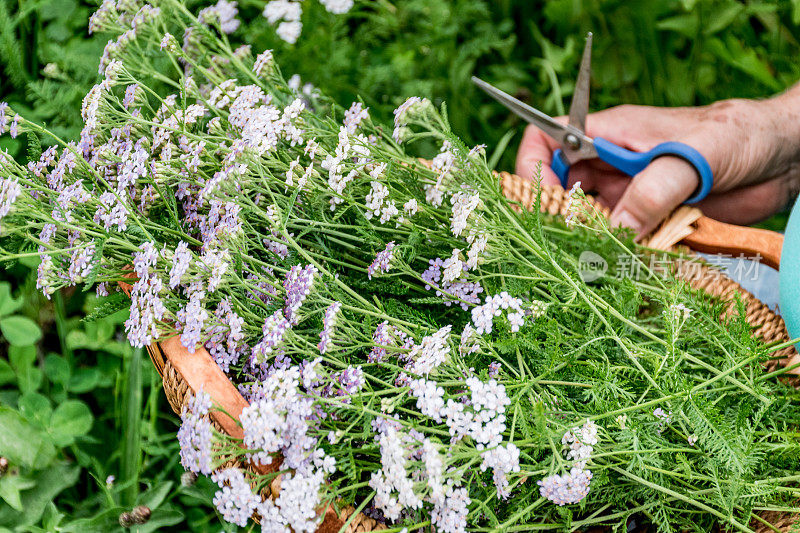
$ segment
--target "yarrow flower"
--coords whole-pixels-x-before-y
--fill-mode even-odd
[[[333,331],[336,323],[337,317],[342,305],[340,302],[334,302],[326,308],[323,320],[323,329],[320,333],[320,343],[318,344],[318,348],[321,354],[325,354],[332,342]]]
[[[207,24],[214,22],[218,23],[222,32],[228,34],[232,33],[239,27],[240,22],[236,17],[238,13],[237,5],[237,1],[219,0],[215,5],[205,8],[198,13],[198,18],[202,23]]]
[[[310,293],[314,283],[314,279],[318,272],[317,268],[311,264],[304,267],[295,264],[287,274],[283,284],[286,294],[285,307],[284,311],[287,321],[292,325],[298,324],[299,319],[298,312],[306,298]]]
[[[448,340],[452,326],[448,325],[440,329],[432,335],[424,337],[420,343],[413,346],[407,356],[409,362],[405,368],[416,375],[427,375],[443,363],[445,362],[450,352],[450,347]]]
[[[565,210],[566,213],[565,222],[568,227],[573,227],[575,220],[579,213],[576,202],[580,200],[582,194],[581,181],[576,181],[567,193],[568,201]]]
[[[459,237],[467,227],[468,220],[470,216],[481,204],[480,194],[465,187],[461,190],[456,192],[451,197],[452,208],[451,215],[451,230],[454,236]]]
[[[195,395],[190,395],[183,407],[181,414],[181,425],[177,434],[180,445],[180,460],[183,467],[192,472],[210,475],[212,471],[212,428],[208,415],[212,405],[211,397],[201,390]]]
[[[152,242],[145,242],[140,246],[140,250],[133,255],[134,272],[138,277],[131,290],[131,297],[130,316],[125,323],[125,328],[128,334],[128,339],[134,347],[143,347],[151,343],[159,337],[157,326],[158,321],[162,319],[166,312],[166,308],[161,300],[160,295],[163,288],[161,280],[153,270],[156,264],[158,255]]]
[[[211,475],[211,479],[219,485],[220,489],[216,493],[213,499],[213,503],[225,521],[244,527],[262,500],[262,499],[254,494],[242,471],[237,468],[227,468]]]
[[[380,251],[376,256],[375,260],[370,264],[367,270],[369,280],[377,272],[385,273],[389,271],[394,255],[395,241],[390,241],[386,246],[384,250]]]
[[[481,470],[485,471],[490,467],[493,471],[493,479],[497,492],[498,498],[506,499],[510,496],[508,474],[513,473],[520,472],[520,468],[519,459],[520,451],[514,443],[509,443],[506,447],[500,446],[496,447],[483,452],[481,456],[483,460],[480,466]]]
[[[408,132],[407,124],[416,117],[424,113],[432,107],[430,100],[414,96],[409,98],[402,104],[394,110],[394,124],[393,139],[398,143],[402,143]]]
[[[372,349],[368,357],[368,362],[373,363],[381,363],[387,356],[387,352],[386,347],[392,344],[391,329],[387,321],[385,321],[378,325],[373,335],[373,341],[376,345]]]
[[[541,496],[546,498],[557,505],[561,506],[578,503],[588,495],[592,474],[589,470],[584,470],[578,467],[573,467],[570,472],[562,475],[555,474],[544,478],[538,482]]]
[[[587,420],[582,426],[573,428],[565,433],[562,439],[562,444],[569,447],[567,458],[576,461],[576,465],[585,469],[586,462],[590,457],[597,442],[598,427],[593,421]]]
[[[361,102],[354,102],[349,109],[344,112],[344,125],[347,131],[350,135],[354,135],[362,121],[369,119],[368,108],[365,108]]]
[[[493,323],[494,317],[500,316],[503,310],[508,310],[507,317],[511,326],[511,331],[516,333],[523,324],[525,314],[522,308],[522,300],[518,298],[512,297],[506,292],[502,292],[496,295],[487,297],[484,304],[473,308],[471,312],[472,316],[472,321],[479,335],[491,333],[493,328]]]
[[[352,8],[354,4],[354,0],[320,0],[320,3],[330,12],[334,14],[343,14],[347,12]]]
[[[0,221],[10,213],[13,204],[22,193],[22,189],[17,180],[10,178],[3,178],[0,182]]]

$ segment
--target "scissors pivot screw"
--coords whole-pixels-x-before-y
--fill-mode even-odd
[[[565,136],[564,141],[567,146],[572,150],[576,150],[580,149],[581,145],[581,141],[575,134],[570,133]]]

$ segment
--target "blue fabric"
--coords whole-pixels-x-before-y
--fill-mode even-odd
[[[800,337],[800,201],[796,201],[786,228],[784,244],[782,249],[781,262],[780,302],[782,314],[787,326],[789,333],[792,338]]]

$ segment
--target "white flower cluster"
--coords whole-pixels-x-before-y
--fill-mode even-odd
[[[467,259],[466,263],[467,269],[472,270],[477,268],[480,258],[484,251],[486,250],[488,242],[488,236],[484,233],[472,230],[468,236],[466,241],[471,245],[467,253]]]
[[[562,506],[569,504],[574,504],[579,502],[588,495],[592,474],[590,471],[581,469],[577,467],[573,467],[570,472],[562,475],[557,474],[549,476],[539,481],[540,490],[540,494],[557,505]]]
[[[480,349],[480,337],[475,329],[470,323],[467,323],[462,331],[459,347],[459,354],[463,357],[479,351]]]
[[[579,213],[576,201],[577,199],[579,201],[583,192],[581,188],[581,181],[576,181],[568,192],[568,201],[565,210],[566,213],[565,222],[568,227],[572,227],[575,223],[575,219]]]
[[[677,304],[671,304],[665,312],[673,321],[678,322],[682,322],[688,319],[691,314],[691,309],[686,306],[682,303]]]
[[[421,378],[411,381],[410,386],[412,396],[417,398],[416,406],[422,414],[429,417],[438,423],[442,423],[442,414],[445,405],[444,398],[445,390],[434,381]]]
[[[561,506],[580,502],[589,492],[592,473],[586,469],[586,462],[590,458],[597,440],[598,427],[593,421],[587,420],[582,426],[573,428],[562,437],[562,444],[569,446],[567,458],[576,461],[569,473],[561,475],[557,474],[548,476],[538,482],[540,489],[540,494],[554,503]]]
[[[472,308],[472,321],[478,333],[482,335],[492,332],[494,318],[501,315],[503,310],[507,310],[507,317],[511,327],[511,332],[517,332],[524,323],[525,314],[522,308],[523,303],[521,299],[511,296],[504,291],[496,295],[486,297],[485,304]]]
[[[365,108],[361,102],[354,102],[349,109],[345,111],[343,123],[347,131],[351,135],[355,135],[356,131],[363,120],[369,119],[368,108]],[[383,164],[383,165],[385,169],[385,164]]]
[[[290,44],[296,43],[302,31],[302,22],[300,21],[302,13],[301,0],[272,0],[266,4],[262,15],[267,19],[270,24],[274,25],[278,23],[276,30],[277,35],[283,40]],[[337,14],[343,14],[350,10],[354,4],[354,0],[320,0],[320,2],[330,13]]]
[[[216,493],[213,499],[213,503],[224,519],[229,522],[244,527],[261,501],[259,497],[254,494],[242,471],[237,468],[228,468],[211,474],[211,479],[219,485],[220,489]]]
[[[406,138],[410,131],[407,126],[408,122],[417,116],[422,114],[432,107],[432,103],[428,99],[412,96],[402,103],[399,107],[394,110],[394,124],[393,139],[400,144]]]
[[[662,407],[658,407],[653,411],[653,415],[658,419],[657,428],[657,432],[660,434],[664,429],[667,426],[671,423],[672,419],[672,411],[665,411]]]
[[[331,210],[335,210],[336,206],[345,201],[342,197],[346,185],[353,180],[368,163],[369,147],[369,140],[360,134],[352,138],[348,133],[346,127],[341,126],[338,137],[339,141],[333,155],[327,155],[320,165],[329,172],[328,185],[334,193],[330,200]],[[350,161],[355,157],[355,164],[349,171],[345,173],[344,161]]]
[[[279,22],[276,32],[280,38],[290,44],[294,44],[300,36],[302,29],[302,24],[300,20],[302,13],[302,8],[299,1],[285,0],[273,0],[267,3],[263,11],[263,16],[273,25]]]
[[[444,460],[436,444],[419,434],[412,431],[408,435],[391,424],[383,424],[379,441],[381,453],[381,469],[372,474],[369,484],[376,492],[374,504],[390,520],[397,520],[404,509],[420,509],[426,501],[434,505],[431,513],[432,521],[437,527],[437,531],[464,532],[466,527],[466,517],[470,501],[467,490],[456,486],[451,479],[445,479]],[[423,466],[419,471],[408,472],[409,460],[419,460]],[[419,490],[423,490],[422,481],[429,490],[424,499],[415,490],[415,483]]]
[[[382,469],[372,473],[369,485],[376,493],[374,501],[374,505],[383,511],[386,517],[392,520],[398,519],[402,510],[406,508],[413,509],[418,509],[422,507],[424,501],[414,492],[414,484],[406,471],[407,457],[408,452],[407,447],[408,436],[388,426],[380,436],[379,441]]]
[[[452,208],[451,213],[451,230],[454,236],[459,237],[467,227],[468,220],[470,216],[481,204],[481,199],[478,193],[463,185],[461,190],[455,192],[451,197]]]
[[[406,366],[407,370],[417,375],[428,375],[435,369],[447,360],[450,350],[450,346],[448,340],[452,326],[448,325],[440,329],[432,335],[424,337],[420,343],[413,346],[408,355],[409,362]]]
[[[287,368],[277,368],[258,385],[252,403],[244,409],[240,417],[244,433],[243,444],[249,451],[248,457],[258,464],[269,464],[273,461],[272,453],[281,452],[284,458],[284,465],[306,476],[311,476],[317,465],[325,463],[325,456],[312,456],[311,452],[317,444],[317,439],[310,435],[309,420],[313,419],[313,401],[301,394],[298,388],[301,374],[297,367],[291,366]]]
[[[484,451],[481,455],[483,460],[480,467],[483,472],[492,467],[493,473],[493,479],[497,492],[498,498],[507,499],[510,495],[508,476],[511,473],[516,473],[520,471],[520,466],[519,461],[520,451],[516,445],[512,443],[508,443],[505,447],[500,446]]]
[[[597,443],[598,426],[592,421],[588,419],[582,426],[573,428],[565,433],[562,439],[562,444],[568,446],[567,458],[576,461],[576,467],[585,468],[586,462],[590,457],[594,447]]]
[[[311,533],[317,530],[321,517],[317,517],[317,508],[320,504],[319,488],[323,482],[322,472],[316,472],[307,476],[297,472],[291,474],[286,474],[281,478],[280,493],[274,503],[267,498],[257,509],[262,518],[262,532],[278,532],[283,533],[289,531],[300,533]]]

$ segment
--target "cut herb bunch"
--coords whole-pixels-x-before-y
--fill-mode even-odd
[[[762,368],[773,349],[754,338],[742,311],[720,323],[723,306],[670,278],[581,280],[576,259],[582,251],[641,260],[629,236],[613,230],[574,191],[568,221],[523,210],[505,199],[480,147],[469,149],[449,130],[446,109],[413,97],[396,110],[393,132],[373,122],[361,102],[344,109],[320,94],[304,96],[289,88],[268,50],[254,57],[248,46],[233,48],[224,32],[224,10],[204,9],[197,18],[177,0],[165,0],[133,10],[106,1],[92,20],[93,29],[116,34],[103,59],[105,79],[84,98],[81,140],[46,150],[26,165],[0,158],[3,261],[41,254],[38,285],[48,295],[70,284],[92,286],[109,300],[99,314],[130,305],[126,329],[132,345],[142,346],[176,335],[191,353],[203,346],[251,403],[241,415],[242,441],[218,432],[207,419],[214,400],[199,390],[183,410],[180,460],[187,469],[210,476],[221,487],[213,501],[224,519],[243,526],[257,512],[263,531],[314,531],[323,506],[351,504],[398,531],[432,525],[439,531],[503,531],[623,526],[631,515],[644,515],[663,531],[712,528],[713,523],[748,532],[768,510],[795,512],[800,412],[797,393]],[[47,131],[3,106],[0,127],[36,140]],[[418,141],[441,143],[441,152],[427,168],[405,150]],[[265,474],[223,465],[236,458],[271,465],[282,457],[278,473]],[[282,476],[278,498],[264,498],[276,474]],[[130,303],[116,286],[122,282],[133,282]]]

